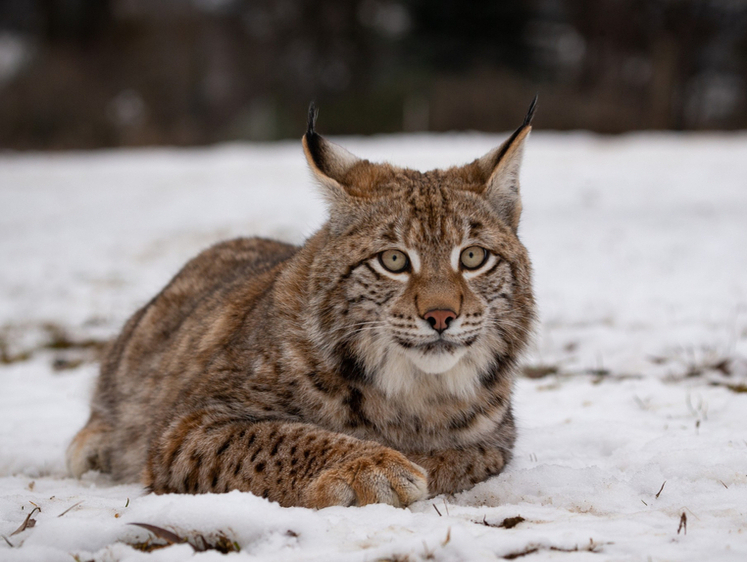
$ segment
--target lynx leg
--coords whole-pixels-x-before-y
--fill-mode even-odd
[[[87,470],[99,470],[106,473],[110,471],[107,446],[107,437],[112,429],[99,413],[93,412],[85,426],[75,436],[66,451],[66,462],[69,473],[76,478],[80,478]]]
[[[235,489],[251,492],[286,506],[325,507],[331,505],[361,505],[369,503],[386,503],[402,506],[422,498],[428,493],[426,472],[395,451],[374,443],[327,431],[307,424],[272,421],[255,422],[218,418],[203,411],[177,419],[151,447],[143,477],[144,483],[156,493],[183,492],[191,493],[226,492]]]

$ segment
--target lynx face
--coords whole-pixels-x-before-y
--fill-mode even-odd
[[[317,136],[304,139],[308,158],[331,203],[330,235],[324,254],[316,262],[319,324],[315,327],[321,347],[355,358],[365,375],[392,397],[412,400],[413,393],[470,395],[477,391],[480,381],[503,356],[511,355],[517,341],[524,341],[532,313],[530,267],[526,252],[515,235],[520,209],[517,178],[522,144],[528,129],[495,151],[467,166],[423,173],[359,160],[339,147]]]

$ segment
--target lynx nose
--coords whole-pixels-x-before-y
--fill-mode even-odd
[[[434,309],[429,311],[424,314],[423,318],[440,334],[447,329],[451,321],[455,319],[457,315],[451,310]]]

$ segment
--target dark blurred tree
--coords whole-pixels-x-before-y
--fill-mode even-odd
[[[530,54],[525,39],[525,28],[532,15],[532,10],[527,2],[519,0],[477,0],[470,2],[455,2],[451,0],[408,0],[405,4],[409,9],[412,19],[412,30],[405,45],[410,52],[408,58],[411,64],[419,65],[426,64],[433,69],[464,73],[477,67],[502,66],[521,72],[526,70]]]
[[[323,110],[323,130],[329,134],[362,134],[408,130],[476,129],[494,131],[514,128],[535,92],[541,93],[536,125],[540,128],[582,128],[611,133],[637,129],[747,128],[747,3],[718,0],[518,0],[458,2],[443,0],[43,0],[0,0],[0,147],[59,148],[158,144],[202,144],[234,139],[262,140],[301,136],[307,103],[314,98]]]

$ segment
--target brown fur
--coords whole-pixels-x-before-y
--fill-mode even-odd
[[[117,481],[141,481],[156,493],[249,491],[288,506],[359,505],[378,502],[404,506],[429,494],[459,491],[501,471],[510,458],[515,436],[510,393],[517,359],[525,346],[534,314],[529,258],[516,235],[520,210],[518,171],[529,120],[500,148],[467,166],[424,173],[361,161],[316,134],[313,119],[304,138],[305,154],[330,203],[330,220],[301,247],[260,239],[237,239],[214,246],[190,261],[165,289],[131,318],[102,365],[90,420],[68,448],[68,466],[77,477],[90,468],[110,472]],[[491,252],[488,263],[474,275],[458,265],[459,249],[475,243]],[[376,257],[389,248],[408,253],[412,269],[396,275],[386,271]],[[451,310],[457,317],[441,336],[422,317],[430,310]]]

